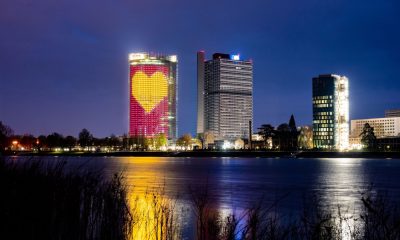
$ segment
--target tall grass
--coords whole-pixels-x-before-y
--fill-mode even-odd
[[[31,160],[21,163],[15,163],[9,160],[0,159],[0,239],[128,239],[131,234],[131,226],[133,219],[128,205],[125,186],[123,184],[121,175],[114,175],[112,179],[105,181],[100,171],[78,171],[66,170],[65,162],[45,163],[41,161]]]
[[[177,205],[177,200],[170,199],[165,192],[165,184],[155,189],[147,190],[143,195],[138,195],[131,200],[131,212],[134,219],[132,239],[167,240],[175,240],[182,239],[181,225],[179,219],[179,212],[180,210]],[[174,199],[179,199],[177,195]]]
[[[326,239],[330,240],[339,239],[350,239],[359,240],[363,239],[372,240],[396,240],[400,239],[400,215],[398,203],[389,200],[388,196],[382,193],[378,193],[371,188],[360,194],[360,199],[362,203],[362,208],[358,211],[338,205],[334,208],[327,207],[318,197],[312,196],[309,202],[305,202],[302,210],[296,215],[285,215],[279,210],[278,206],[284,198],[280,198],[270,204],[266,204],[261,200],[257,203],[249,207],[239,214],[232,213],[227,216],[220,213],[214,209],[208,186],[202,188],[190,189],[193,208],[196,215],[196,239],[201,240],[210,240],[214,239],[229,240],[239,239],[246,240],[268,240],[281,239],[310,240]]]

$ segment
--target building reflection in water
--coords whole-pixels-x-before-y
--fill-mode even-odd
[[[239,213],[233,207],[234,205],[229,194],[219,191],[224,187],[220,182],[232,180],[221,172],[220,162],[216,161],[217,164],[210,168],[213,172],[209,174],[209,168],[199,161],[193,161],[193,159],[179,159],[179,163],[175,165],[173,159],[157,158],[122,158],[118,161],[125,176],[125,180],[129,188],[129,200],[134,221],[132,232],[132,239],[191,239],[195,238],[198,218],[198,213],[196,207],[193,203],[193,198],[199,197],[207,191],[207,196],[205,200],[207,203],[207,215],[216,213],[222,220],[226,219],[234,213]],[[200,163],[199,170],[192,166]],[[116,165],[113,170],[119,169]],[[179,176],[175,175],[178,171]],[[190,167],[186,169],[185,165]]]
[[[184,226],[189,206],[179,199],[179,194],[174,187],[174,180],[173,171],[166,171],[166,162],[159,158],[145,158],[127,158],[119,159],[125,173],[125,180],[128,187],[128,196],[133,220],[132,239],[136,240],[149,239],[147,240],[170,239],[181,239],[182,234],[181,230]]]
[[[357,228],[361,230],[357,224],[354,217],[359,216],[362,208],[361,195],[366,189],[360,189],[360,186],[367,186],[366,175],[362,172],[361,163],[362,159],[336,158],[338,159],[324,159],[325,163],[322,167],[317,184],[316,193],[317,191],[322,210],[330,212],[335,216],[340,215],[341,219],[346,221],[340,221],[338,218],[336,224],[340,229],[342,239],[351,239],[351,233]]]
[[[195,239],[197,215],[196,207],[193,206],[189,186],[193,186],[192,193],[201,193],[196,187],[207,185],[212,197],[210,207],[220,215],[221,219],[225,219],[233,214],[240,218],[238,224],[240,230],[245,223],[246,219],[242,217],[246,207],[253,200],[259,199],[258,192],[273,189],[276,184],[278,189],[286,187],[285,191],[294,190],[293,186],[300,186],[307,190],[314,191],[318,196],[323,210],[331,210],[333,214],[338,213],[338,206],[340,206],[342,217],[359,216],[361,209],[361,192],[365,191],[368,186],[368,179],[365,179],[368,174],[364,174],[362,159],[323,159],[316,161],[287,162],[287,166],[299,164],[298,168],[307,164],[306,172],[295,175],[287,171],[275,171],[274,164],[270,165],[268,161],[220,159],[185,159],[147,158],[119,158],[117,162],[120,166],[114,166],[113,170],[122,169],[130,189],[129,200],[131,204],[134,220],[133,239],[163,239],[166,235],[173,236],[177,239]],[[349,220],[342,223],[341,230],[343,239],[349,239],[349,230],[355,228],[354,218],[349,218]],[[287,167],[283,161],[282,169]],[[293,197],[289,201],[296,201]],[[246,168],[249,172],[242,170]]]

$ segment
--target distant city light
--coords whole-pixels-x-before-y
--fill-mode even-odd
[[[169,60],[172,62],[177,62],[177,55],[171,55],[170,57],[169,55]]]
[[[129,54],[129,59],[130,61],[135,60],[145,59],[148,54],[144,53],[133,53]]]
[[[223,150],[233,149],[234,147],[234,145],[230,142],[226,140],[225,140],[222,147]]]
[[[239,54],[235,55],[233,54],[230,56],[231,60],[235,60],[236,61],[240,60],[240,55]]]

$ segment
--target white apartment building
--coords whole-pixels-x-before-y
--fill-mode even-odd
[[[386,118],[377,118],[363,119],[359,119],[351,120],[351,136],[354,137],[358,137],[362,133],[364,125],[367,123],[372,127],[374,128],[374,133],[377,138],[387,137],[400,136],[400,117],[390,117]]]
[[[384,117],[386,118],[381,118],[359,119],[351,120],[351,135],[349,138],[350,147],[351,146],[354,148],[361,147],[361,139],[360,134],[362,133],[364,125],[367,123],[374,128],[374,133],[377,138],[392,137],[400,136],[400,117]]]

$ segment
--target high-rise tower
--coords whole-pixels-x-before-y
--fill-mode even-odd
[[[130,90],[129,135],[132,136],[152,137],[163,132],[169,139],[177,139],[177,65],[178,61],[176,55],[159,55],[147,53],[132,53],[129,55],[130,75]]]
[[[253,121],[253,100],[252,96],[253,88],[253,66],[251,61],[247,60],[240,60],[240,55],[233,55],[217,53],[213,54],[213,58],[204,62],[204,52],[198,53],[198,81],[204,79],[204,89],[201,87],[202,83],[198,83],[198,93],[201,97],[201,92],[204,91],[203,99],[204,103],[204,117],[198,116],[203,123],[203,128],[204,132],[213,134],[216,140],[234,140],[238,138],[247,138],[249,134],[249,121]],[[204,78],[202,78],[202,71],[204,71]],[[201,61],[205,64],[203,68]],[[201,126],[198,119],[198,126]],[[202,110],[198,108],[198,113]]]
[[[197,134],[203,134],[204,132],[204,84],[205,78],[204,80],[205,62],[205,56],[204,51],[200,51],[198,52],[197,53]]]
[[[327,75],[320,75],[317,77],[313,78],[312,84],[313,102],[313,144],[315,148],[324,149],[330,149],[343,150],[349,148],[349,85],[347,77],[337,75],[329,74]]]

